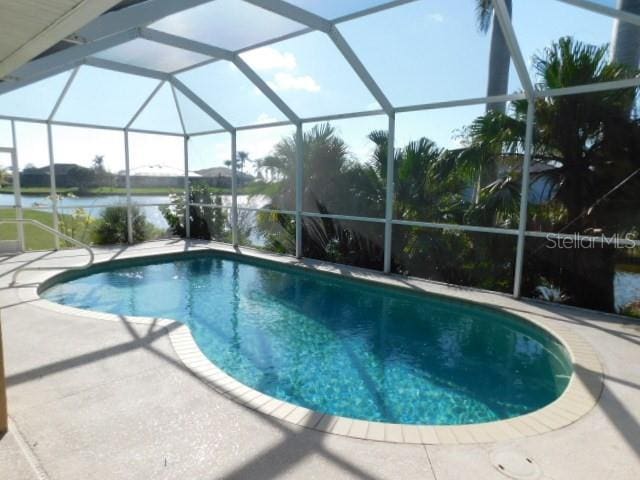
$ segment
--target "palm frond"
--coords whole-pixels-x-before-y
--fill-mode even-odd
[[[487,33],[490,29],[492,20],[493,12],[493,5],[492,0],[477,0],[476,7],[476,18],[478,29],[483,33]]]

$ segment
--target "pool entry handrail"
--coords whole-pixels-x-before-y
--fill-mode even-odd
[[[53,236],[75,245],[87,251],[89,255],[89,260],[85,265],[65,267],[64,268],[68,270],[83,270],[88,268],[94,264],[95,256],[92,248],[88,245],[36,220],[30,219],[0,219],[0,225],[5,224],[15,224],[22,228],[26,224],[32,225],[53,235]],[[57,270],[64,267],[45,266],[28,266],[31,262],[27,262],[14,270],[10,286],[15,286],[18,273],[28,270],[36,271],[43,270]],[[24,251],[24,244],[22,248]]]

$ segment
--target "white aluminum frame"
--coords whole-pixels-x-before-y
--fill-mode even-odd
[[[188,143],[189,139],[182,112],[177,96],[175,87],[172,83],[171,87],[171,91],[183,133],[183,149],[184,171],[184,199],[185,211],[184,215],[185,229],[185,235],[188,240],[191,236],[190,229],[190,210],[189,206],[190,198],[189,160]]]
[[[189,166],[189,141],[190,137],[186,135],[184,137],[184,167],[185,171],[184,178],[184,185],[185,207],[185,235],[187,239],[191,239],[191,231],[190,208],[190,189]]]
[[[15,123],[13,120],[11,123],[12,149],[3,149],[4,153],[8,150],[11,156],[12,172],[12,181],[14,193],[14,203],[16,211],[17,229],[17,235],[18,243],[22,251],[26,250],[24,227],[22,222],[23,218],[22,198],[21,191],[18,156],[17,149],[17,137]]]
[[[539,98],[587,93],[640,86],[640,78],[636,78],[543,91],[536,90],[531,80],[504,0],[493,0],[495,17],[502,30],[516,71],[524,91],[519,93],[399,106],[392,104],[337,28],[338,24],[410,3],[418,0],[395,0],[329,20],[281,0],[243,0],[249,3],[301,24],[304,28],[234,51],[228,50],[149,28],[151,23],[168,15],[206,3],[212,0],[148,0],[142,3],[101,16],[79,31],[73,38],[78,45],[31,62],[22,67],[0,84],[0,95],[67,70],[73,70],[47,119],[26,118],[0,115],[0,119],[12,121],[15,172],[19,165],[15,135],[15,122],[32,122],[46,124],[47,130],[54,228],[58,229],[58,203],[55,175],[52,126],[58,125],[123,131],[124,136],[128,239],[132,242],[132,212],[128,132],[181,136],[184,140],[184,175],[187,237],[190,237],[189,206],[193,205],[231,210],[232,244],[238,246],[238,211],[273,212],[296,216],[296,257],[303,256],[302,225],[305,217],[326,218],[384,224],[384,273],[390,273],[392,268],[392,233],[394,225],[514,236],[517,240],[513,296],[520,297],[526,238],[577,238],[572,234],[526,231],[529,181],[535,113],[535,100]],[[519,220],[518,229],[402,220],[393,218],[395,150],[395,120],[396,114],[528,99]],[[383,115],[388,118],[388,138],[385,210],[384,218],[305,212],[303,206],[304,172],[304,125],[317,122]],[[372,110],[303,118],[293,111],[239,55],[244,52],[309,33],[315,31],[325,33],[381,108]],[[238,131],[275,127],[294,125],[296,139],[295,210],[276,210],[237,206],[238,191],[236,160]],[[123,128],[55,120],[55,115],[82,65],[86,65],[156,79],[158,84]],[[232,62],[241,72],[288,120],[265,124],[233,125],[176,77],[181,73],[220,60]],[[226,133],[231,136],[232,206],[196,204],[189,201],[189,140],[192,136]],[[139,38],[206,55],[209,59],[179,70],[169,73],[93,57],[95,53],[135,39]],[[170,84],[183,132],[177,133],[131,128],[134,123],[166,82]],[[188,133],[176,94],[177,89],[218,124],[221,129]],[[640,16],[601,5],[588,0],[556,0],[564,3],[640,26]],[[21,198],[16,198],[17,215],[21,215]],[[640,247],[640,241],[622,240],[626,244]],[[599,237],[577,236],[597,242]]]
[[[524,159],[522,169],[521,192],[519,216],[519,220],[518,237],[516,255],[516,262],[514,276],[514,288],[513,293],[516,298],[520,296],[524,258],[525,236],[527,220],[529,186],[530,180],[530,167],[533,145],[533,128],[535,117],[535,102],[529,101],[527,107],[526,130],[525,134]]]
[[[612,8],[601,4],[586,0],[557,0],[559,1],[573,6],[592,11],[592,12],[608,16],[629,23],[640,26],[640,16],[625,11]]]
[[[125,176],[126,196],[127,218],[127,236],[129,244],[133,244],[133,207],[131,195],[130,166],[130,158],[129,135],[129,130],[125,129],[124,132],[125,165]]]
[[[295,179],[295,213],[296,219],[295,242],[295,254],[297,258],[303,258],[302,229],[303,217],[302,219],[303,204],[304,182],[303,176],[304,174],[304,136],[302,122],[296,125],[296,156]]]
[[[281,0],[244,0],[250,3],[311,28],[327,34],[330,39],[338,50],[360,79],[369,92],[387,114],[392,114],[394,110],[391,103],[347,42],[336,27],[334,23],[308,11]]]
[[[393,221],[394,203],[395,157],[395,115],[388,115],[387,153],[386,172],[386,188],[385,211],[385,225],[384,248],[383,271],[387,274],[391,272],[392,256],[392,231]]]
[[[232,180],[231,184],[232,196],[231,218],[232,232],[232,245],[237,248],[238,244],[238,216],[237,193],[237,135],[235,129],[231,133],[231,160]]]

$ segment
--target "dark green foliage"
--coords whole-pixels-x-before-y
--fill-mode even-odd
[[[303,225],[303,256],[320,259],[343,264],[381,270],[383,266],[384,252],[384,227],[378,223],[373,224],[365,222],[351,221],[342,221],[326,218],[305,218]],[[319,213],[328,213],[322,205],[318,205]]]
[[[200,205],[214,205],[221,207],[222,203],[221,197],[215,194],[209,186],[197,183],[191,186],[189,203],[198,205],[190,205],[189,209],[190,219],[190,230],[191,238],[208,240],[231,241],[231,234],[227,213],[221,208],[205,207]],[[162,213],[170,227],[172,233],[183,238],[186,237],[184,195],[174,195],[171,200],[171,206],[162,208]]]
[[[78,188],[78,193],[83,194],[87,192],[91,187],[95,186],[96,182],[96,174],[94,170],[79,166],[75,166],[68,170],[68,176],[74,180],[75,184]]]
[[[291,215],[285,215],[275,212],[258,212],[256,218],[258,231],[265,237],[265,244],[263,248],[269,251],[282,254],[295,254],[295,217]],[[249,232],[244,236],[248,237]]]
[[[96,222],[93,232],[93,240],[95,244],[104,245],[128,243],[127,232],[127,206],[114,206],[105,208]],[[133,241],[135,244],[152,238],[154,227],[147,221],[145,216],[137,206],[132,206],[132,213]]]
[[[528,230],[557,231],[586,235],[639,233],[640,215],[640,123],[631,113],[638,89],[627,89],[536,99],[531,181],[545,183],[544,201],[540,204],[530,203]],[[461,131],[463,148],[445,151],[425,136],[394,150],[394,191],[393,218],[403,221],[474,225],[518,229],[527,110],[527,101],[515,101],[505,113],[502,108],[490,109]],[[477,233],[439,227],[427,228],[395,224],[392,230],[392,271],[462,285],[509,292],[513,286],[516,238],[510,235]],[[377,130],[368,134],[374,150],[368,163],[355,162],[347,146],[330,124],[319,125],[303,134],[303,210],[320,214],[342,214],[381,219],[385,216],[388,140],[386,131]],[[539,247],[541,242],[527,240],[523,287],[525,294],[534,296],[539,285],[562,290],[557,297],[572,304],[613,311],[613,277],[617,260],[612,248],[564,251]],[[383,261],[384,229],[381,223],[306,216],[302,224],[303,256],[381,270]],[[553,89],[633,77],[637,72],[607,61],[604,48],[587,45],[564,37],[533,59],[540,89]],[[282,139],[269,156],[255,162],[260,176],[269,182],[273,210],[293,210],[295,203],[296,140],[293,136]],[[257,229],[266,240],[263,249],[289,254],[295,251],[295,216],[272,212],[257,214]],[[492,2],[478,2],[479,28],[487,31],[492,14]],[[219,231],[226,219],[199,219],[200,212],[191,212],[195,225],[213,225]]]
[[[543,180],[548,187],[550,202],[532,207],[529,229],[586,235],[613,234],[624,235],[634,231],[640,222],[640,138],[640,122],[630,114],[638,89],[620,89],[609,91],[537,99],[535,106],[534,148],[532,181]],[[615,272],[614,248],[606,245],[591,249],[571,249],[547,248],[539,242],[528,241],[524,283],[525,293],[533,295],[542,278],[564,289],[570,303],[600,310],[612,311],[614,302],[613,279]],[[517,101],[509,115],[493,112],[477,119],[468,130],[471,147],[460,154],[460,158],[502,157],[505,174],[481,190],[481,201],[473,213],[515,211],[519,198],[520,173],[517,165],[509,165],[504,158],[517,157],[523,150],[527,102]],[[583,44],[570,38],[562,38],[533,60],[543,90],[583,84],[618,80],[631,77],[638,73],[625,66],[607,62],[606,48]]]

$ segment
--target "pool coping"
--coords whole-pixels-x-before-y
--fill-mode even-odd
[[[498,293],[381,273],[359,268],[268,253],[248,248],[240,248],[212,242],[206,244],[198,243],[182,251],[167,247],[160,251],[145,251],[127,250],[115,261],[157,257],[193,252],[211,251],[237,257],[293,266],[388,286],[442,296],[504,311],[540,327],[562,343],[572,361],[573,373],[566,389],[555,401],[533,412],[508,419],[476,424],[458,425],[409,425],[367,421],[320,413],[267,395],[239,382],[219,368],[202,353],[186,325],[172,319],[126,316],[97,312],[56,304],[40,297],[39,292],[67,272],[66,268],[39,272],[37,281],[17,288],[17,295],[20,300],[46,310],[95,319],[153,325],[165,328],[176,355],[192,373],[219,393],[248,408],[292,424],[328,433],[366,440],[413,444],[473,444],[498,442],[539,435],[566,427],[583,417],[596,406],[603,389],[604,373],[600,359],[589,343],[567,326],[559,323],[548,310]],[[111,263],[112,259],[97,257],[95,264]]]

